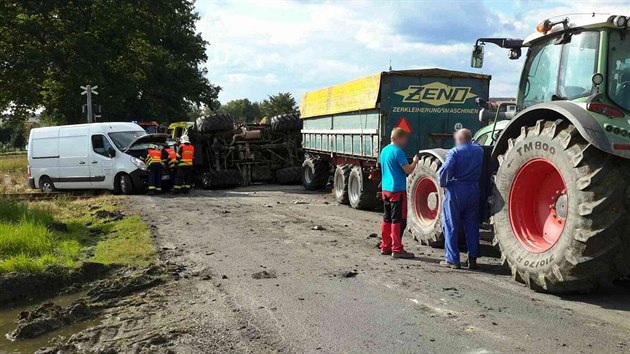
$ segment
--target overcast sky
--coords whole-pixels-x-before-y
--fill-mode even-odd
[[[507,59],[507,51],[494,46],[487,46],[484,68],[480,70],[470,68],[470,53],[476,38],[489,36],[523,38],[535,31],[535,26],[545,18],[569,13],[592,12],[630,15],[630,2],[613,0],[601,1],[578,0],[542,1],[529,0],[503,1],[478,0],[402,1],[221,1],[197,0],[196,5],[201,17],[197,28],[209,43],[207,68],[210,81],[224,88],[218,98],[223,103],[240,97],[258,101],[278,92],[291,92],[299,102],[304,92],[357,78],[388,69],[390,60],[394,70],[432,67],[481,72],[492,75],[491,96],[514,96],[523,60],[513,61]]]

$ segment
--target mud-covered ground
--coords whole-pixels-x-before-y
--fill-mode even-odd
[[[196,191],[188,196],[162,197],[137,196],[132,199],[136,209],[154,229],[164,258],[184,266],[190,274],[204,274],[183,279],[172,289],[165,310],[183,317],[186,324],[195,325],[194,329],[178,337],[173,347],[177,351],[260,352],[277,351],[300,352],[582,352],[630,352],[630,288],[618,286],[588,295],[558,296],[536,293],[513,281],[497,258],[483,257],[480,271],[442,269],[437,265],[444,251],[421,246],[407,237],[407,248],[418,256],[413,260],[396,260],[377,254],[377,238],[369,236],[379,230],[380,215],[336,204],[330,195],[304,192],[300,186],[256,186],[226,191]],[[486,246],[486,254],[495,254]]]
[[[285,187],[265,185],[225,191],[196,191],[186,196],[133,196],[130,210],[140,213],[153,230],[161,261],[151,270],[120,270],[122,275],[105,280],[99,291],[90,293],[61,310],[62,318],[72,312],[77,301],[87,303],[90,327],[59,342],[40,353],[100,352],[105,353],[245,353],[290,352],[335,353],[342,352],[461,352],[618,353],[630,352],[630,287],[620,285],[589,295],[558,296],[536,293],[513,281],[497,258],[483,257],[480,271],[442,269],[438,266],[443,250],[422,246],[406,237],[407,248],[418,256],[412,260],[395,260],[377,253],[379,213],[354,210],[337,204],[330,195],[304,192],[300,186]],[[73,311],[77,316],[86,313],[86,306],[80,305]],[[487,245],[483,251],[496,257],[496,253]],[[126,291],[130,284],[146,284]]]

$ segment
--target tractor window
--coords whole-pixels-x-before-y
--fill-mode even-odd
[[[599,32],[584,32],[573,34],[570,41],[562,45],[554,44],[555,37],[531,48],[528,56],[519,93],[520,101],[525,108],[535,104],[555,100],[571,100],[581,97],[590,96],[592,89],[592,83],[591,79],[596,70],[599,41]]]
[[[557,75],[562,47],[549,42],[545,44],[533,47],[530,50],[521,82],[521,86],[519,91],[519,95],[522,99],[523,105],[526,107],[542,102],[551,101],[552,97],[556,92],[558,77]]]
[[[596,70],[599,42],[599,32],[586,32],[579,34],[573,34],[571,41],[563,46],[562,58],[559,71],[559,76],[558,88],[556,94],[562,99],[572,100],[577,98],[590,96],[593,86],[592,77]]]
[[[486,145],[490,136],[490,132],[489,132],[482,135],[476,139],[477,143],[480,145]]]
[[[618,105],[626,110],[630,110],[630,30],[621,30],[611,31],[609,39],[608,68],[608,95],[611,100]]]

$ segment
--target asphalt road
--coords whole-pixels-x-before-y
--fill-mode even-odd
[[[170,297],[169,312],[184,314],[197,325],[180,347],[192,352],[203,343],[212,343],[211,352],[270,352],[349,353],[353,352],[448,353],[532,352],[543,353],[613,353],[630,352],[630,287],[620,285],[589,295],[558,296],[536,293],[513,281],[498,258],[482,257],[480,271],[442,269],[438,264],[444,250],[421,246],[407,236],[404,241],[408,250],[417,254],[414,260],[395,260],[377,253],[377,239],[369,236],[380,231],[380,214],[373,212],[358,211],[336,203],[330,194],[304,192],[300,186],[281,186],[265,185],[222,191],[197,191],[185,196],[133,196],[131,204],[155,230],[157,242],[167,260],[185,265],[195,276],[185,280],[176,295]],[[311,230],[316,224],[325,230]],[[494,253],[486,246],[485,254]]]

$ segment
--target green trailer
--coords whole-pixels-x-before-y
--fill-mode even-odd
[[[409,143],[405,151],[409,159],[420,151],[430,151],[434,154],[443,155],[448,148],[452,147],[452,135],[455,130],[465,127],[475,131],[480,128],[479,109],[475,98],[488,99],[490,76],[486,75],[433,68],[429,69],[394,71],[383,72],[341,84],[306,93],[301,103],[301,117],[303,121],[302,142],[307,156],[303,168],[304,188],[311,190],[324,189],[332,175],[335,194],[338,201],[359,209],[373,209],[378,203],[377,192],[380,181],[379,156],[381,149],[390,142],[389,135],[393,128],[400,127],[411,132]]]

